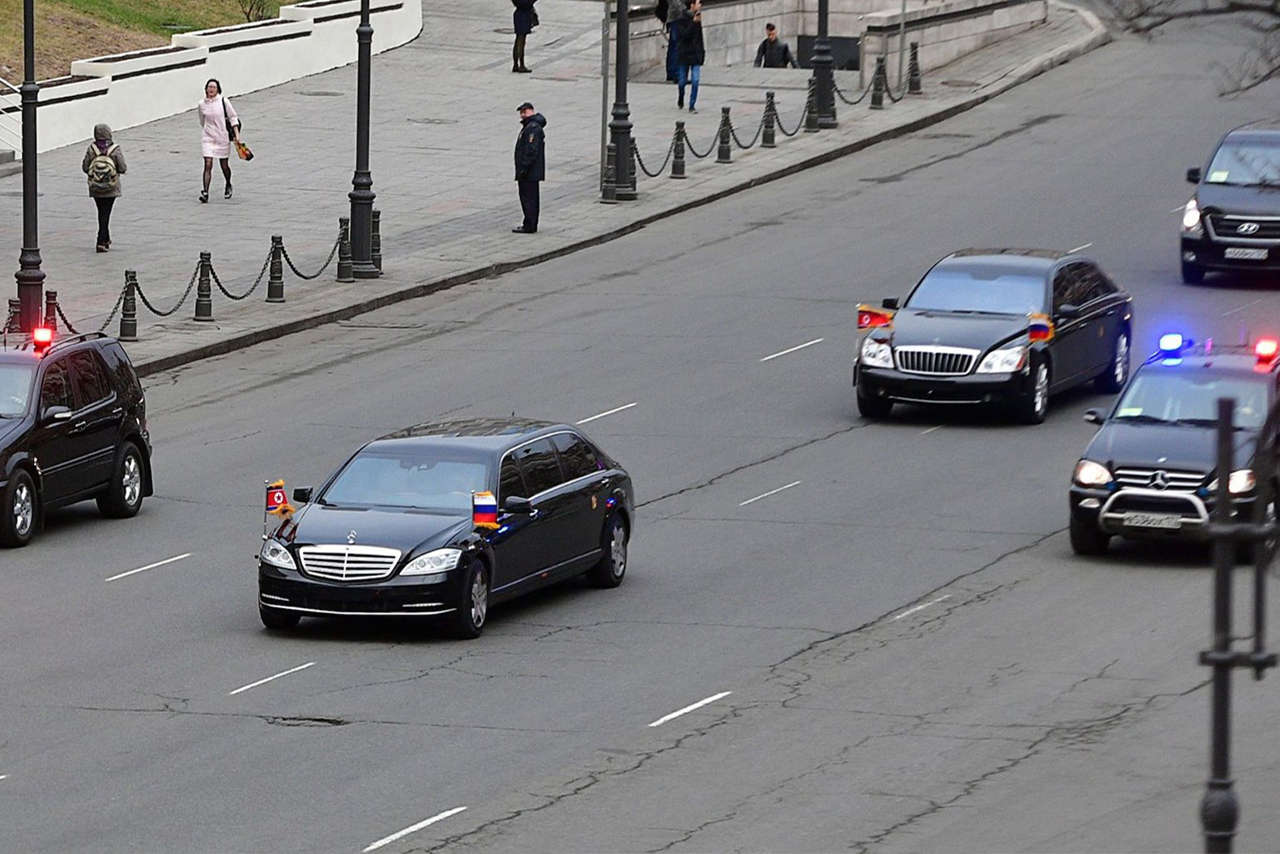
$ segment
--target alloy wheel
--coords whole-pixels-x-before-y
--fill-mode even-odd
[[[1046,410],[1048,402],[1049,378],[1048,367],[1042,363],[1037,368],[1033,401],[1034,410],[1037,415],[1041,414]]]
[[[484,625],[487,613],[487,595],[488,589],[483,570],[477,569],[472,578],[470,612],[472,624],[478,628]]]
[[[612,572],[615,577],[620,578],[625,574],[627,557],[625,533],[624,527],[620,521],[615,521],[613,526],[610,547],[610,551],[612,566]]]
[[[141,487],[142,481],[141,468],[137,456],[133,454],[128,454],[124,461],[122,477],[122,492],[125,504],[131,507],[137,503],[141,495]]]
[[[19,536],[24,536],[30,531],[34,518],[34,499],[30,487],[24,483],[19,483],[14,494],[13,511],[14,531]]]
[[[1128,335],[1122,334],[1117,337],[1113,375],[1116,386],[1123,386],[1127,378],[1129,366],[1129,358]]]

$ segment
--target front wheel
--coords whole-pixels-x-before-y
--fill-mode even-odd
[[[895,403],[891,400],[864,395],[859,388],[856,394],[856,399],[859,412],[863,417],[876,420],[883,419],[889,416]]]
[[[97,501],[100,512],[105,516],[111,518],[131,518],[139,512],[143,499],[144,473],[142,458],[137,446],[130,442],[125,442],[117,452],[110,481],[105,492],[98,496]]]
[[[592,586],[605,589],[615,588],[623,582],[627,564],[627,548],[628,538],[626,525],[616,513],[611,516],[602,533],[602,548],[604,553],[600,561],[587,573],[587,577]]]
[[[1201,267],[1189,263],[1184,261],[1181,266],[1181,275],[1184,283],[1191,284],[1199,284],[1203,282],[1205,277],[1205,270]]]
[[[8,547],[25,547],[30,541],[35,531],[38,508],[38,500],[33,481],[25,469],[19,468],[14,470],[3,496],[3,517],[0,521],[0,543]]]
[[[1069,535],[1072,549],[1075,554],[1085,556],[1097,556],[1103,554],[1107,549],[1111,537],[1093,525],[1078,517],[1073,513],[1070,520]]]
[[[1040,361],[1034,364],[1033,373],[1033,385],[1031,393],[1021,400],[1015,414],[1020,422],[1033,425],[1043,423],[1046,417],[1049,405],[1050,371],[1048,364],[1044,361]]]
[[[282,631],[295,628],[300,620],[300,615],[294,612],[266,607],[260,604],[259,609],[260,619],[265,628],[274,631]]]
[[[1112,357],[1105,371],[1099,375],[1096,381],[1096,385],[1099,390],[1108,393],[1115,393],[1121,390],[1128,378],[1130,357],[1128,332],[1123,330],[1116,337],[1112,350]]]
[[[487,618],[489,591],[489,576],[487,568],[481,560],[473,560],[464,575],[462,591],[458,607],[450,627],[452,636],[459,639],[475,639],[481,635]]]

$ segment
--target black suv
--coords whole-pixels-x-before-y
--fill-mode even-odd
[[[1280,271],[1280,122],[1257,122],[1232,130],[1222,139],[1205,169],[1195,168],[1187,170],[1187,181],[1197,185],[1196,193],[1185,207],[1181,227],[1181,269],[1184,283],[1202,282],[1207,271]]]
[[[1077,554],[1096,555],[1104,552],[1112,535],[1132,539],[1206,540],[1220,477],[1227,477],[1234,515],[1252,519],[1261,482],[1269,480],[1273,491],[1264,515],[1274,520],[1277,471],[1258,462],[1258,444],[1269,413],[1280,399],[1280,341],[1261,339],[1254,347],[1195,347],[1177,334],[1163,336],[1159,351],[1136,371],[1109,415],[1089,409],[1085,419],[1101,426],[1075,467],[1069,494],[1071,547]],[[1226,474],[1216,470],[1217,400],[1225,397],[1235,399],[1234,466]]]
[[[31,540],[44,511],[94,497],[103,515],[124,519],[136,515],[145,496],[152,494],[151,454],[143,390],[129,359],[117,341],[99,332],[73,336],[43,345],[26,339],[15,346],[10,340],[0,352],[0,542],[8,547],[24,546]]]

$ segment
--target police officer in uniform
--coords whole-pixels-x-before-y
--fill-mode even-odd
[[[521,226],[513,229],[514,233],[532,234],[537,232],[540,208],[540,198],[539,183],[545,179],[544,128],[546,124],[545,116],[536,112],[531,102],[524,102],[518,109],[522,124],[520,134],[516,142],[514,154],[515,172],[524,219]]]

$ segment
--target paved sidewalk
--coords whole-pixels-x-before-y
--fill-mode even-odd
[[[839,129],[779,138],[775,149],[734,150],[732,165],[687,157],[688,180],[639,178],[640,199],[610,207],[598,203],[597,180],[600,137],[600,6],[585,0],[544,0],[527,55],[533,75],[510,74],[510,5],[504,0],[479,0],[472,4],[424,8],[424,33],[411,44],[375,58],[371,170],[382,216],[383,278],[344,285],[335,283],[333,266],[316,281],[303,282],[285,270],[286,304],[265,304],[265,281],[249,299],[232,303],[214,287],[214,323],[194,323],[194,292],[174,316],[161,321],[139,305],[139,341],[128,348],[145,374],[562,254],[618,236],[643,224],[944,119],[1109,40],[1092,14],[1052,2],[1048,23],[924,75],[924,94],[878,110],[838,103]],[[235,196],[224,202],[217,168],[208,205],[199,204],[199,129],[193,112],[116,133],[130,165],[112,220],[113,251],[95,254],[96,215],[79,166],[84,148],[77,145],[40,155],[40,243],[47,288],[56,290],[65,313],[81,332],[100,327],[118,300],[125,269],[133,269],[155,307],[170,308],[186,289],[201,250],[211,251],[215,268],[229,292],[244,293],[259,274],[274,234],[281,234],[294,261],[305,273],[317,270],[334,244],[338,217],[346,214],[354,164],[355,66],[350,66],[235,99],[256,158],[250,164],[233,160]],[[712,145],[722,105],[730,106],[740,138],[748,142],[760,122],[766,89],[774,91],[784,127],[795,127],[803,107],[808,71],[706,67],[696,116],[675,108],[675,88],[658,71],[630,84],[629,99],[638,147],[650,170],[662,163],[677,119],[686,121],[690,139],[700,152]],[[547,116],[548,178],[543,187],[542,221],[538,235],[512,235],[520,220],[511,153],[519,124],[515,106],[529,99]],[[0,177],[0,196],[14,200],[0,208],[0,254],[16,272],[21,240],[21,176]],[[837,72],[837,83],[848,93],[858,93],[857,72]]]

